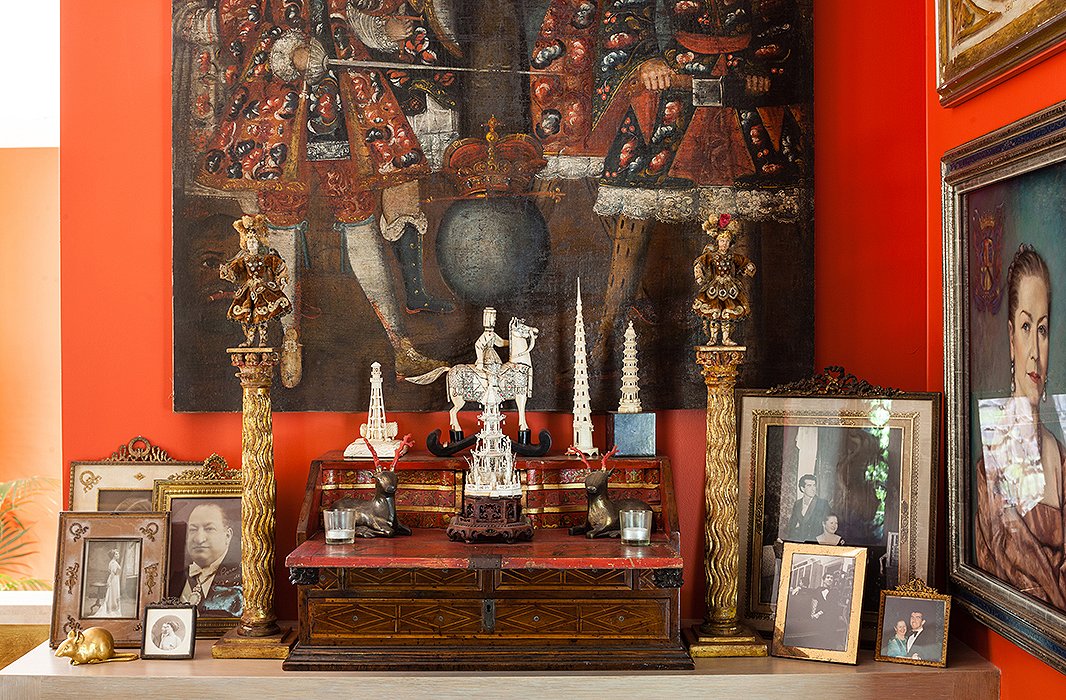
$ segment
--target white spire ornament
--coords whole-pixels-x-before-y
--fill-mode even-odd
[[[618,409],[618,413],[641,413],[641,406],[639,395],[636,335],[631,319],[624,334],[621,398]]]
[[[643,412],[639,396],[636,333],[631,320],[624,334],[621,398],[617,411],[607,413],[606,421],[606,444],[615,447],[619,456],[654,456],[656,452],[656,435],[655,414],[651,412]]]
[[[573,435],[572,446],[588,456],[600,454],[592,441],[593,428],[591,419],[587,359],[587,352],[584,326],[580,282],[580,277],[577,284],[577,296],[575,326],[575,340],[574,359],[575,365],[573,421]]]
[[[387,422],[383,398],[381,364],[375,361],[371,366],[371,392],[368,413],[368,422],[360,425],[360,438],[351,443],[344,451],[344,458],[374,458],[370,448],[362,438],[366,439],[379,454],[391,454],[401,447],[401,456],[407,449],[407,444],[396,438],[398,431],[397,422]]]

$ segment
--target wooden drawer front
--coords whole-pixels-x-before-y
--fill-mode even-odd
[[[552,570],[544,569],[524,570],[504,569],[495,572],[495,590],[556,590],[562,588],[581,590],[629,590],[631,586],[627,570],[588,570],[566,569]]]
[[[520,636],[562,636],[576,638],[647,638],[662,639],[666,637],[668,606],[666,601],[652,600],[617,600],[548,602],[541,600],[515,600],[501,599],[497,601],[495,633],[503,635]]]
[[[405,591],[419,590],[466,591],[476,591],[481,589],[481,583],[478,571],[470,569],[404,569],[377,568],[375,569],[345,569],[345,587],[350,590],[371,589],[395,589]]]
[[[316,583],[310,586],[311,589],[318,590],[335,590],[341,588],[340,575],[340,570],[333,568],[322,568],[318,570],[318,579]]]
[[[310,619],[310,640],[313,645],[348,644],[357,639],[467,635],[481,633],[483,628],[483,606],[480,600],[419,601],[380,599],[309,599],[308,604],[308,615]]]

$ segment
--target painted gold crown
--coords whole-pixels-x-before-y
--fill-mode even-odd
[[[528,192],[533,178],[547,164],[540,146],[532,137],[524,134],[512,134],[500,137],[495,130],[499,123],[493,115],[487,123],[488,130],[484,138],[467,138],[452,143],[444,153],[444,171],[454,183],[460,198],[512,195]]]

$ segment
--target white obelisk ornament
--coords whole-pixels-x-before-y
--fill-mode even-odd
[[[599,453],[592,441],[593,428],[591,419],[587,359],[587,353],[581,295],[580,278],[577,287],[577,296],[575,326],[575,343],[574,358],[575,364],[573,426],[573,438],[572,445],[586,455],[595,455]]]
[[[351,443],[344,451],[344,458],[372,458],[371,451],[362,438],[366,438],[379,454],[391,454],[398,448],[407,451],[403,441],[395,439],[398,433],[397,422],[387,422],[383,398],[381,364],[375,361],[371,367],[371,392],[368,413],[368,422],[360,425],[360,438]]]

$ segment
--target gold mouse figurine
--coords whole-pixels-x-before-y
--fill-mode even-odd
[[[131,661],[139,658],[138,653],[115,653],[114,638],[108,630],[101,627],[92,627],[82,631],[78,629],[74,629],[69,632],[67,638],[58,647],[54,656],[70,658],[70,665],[92,664],[116,661]]]

